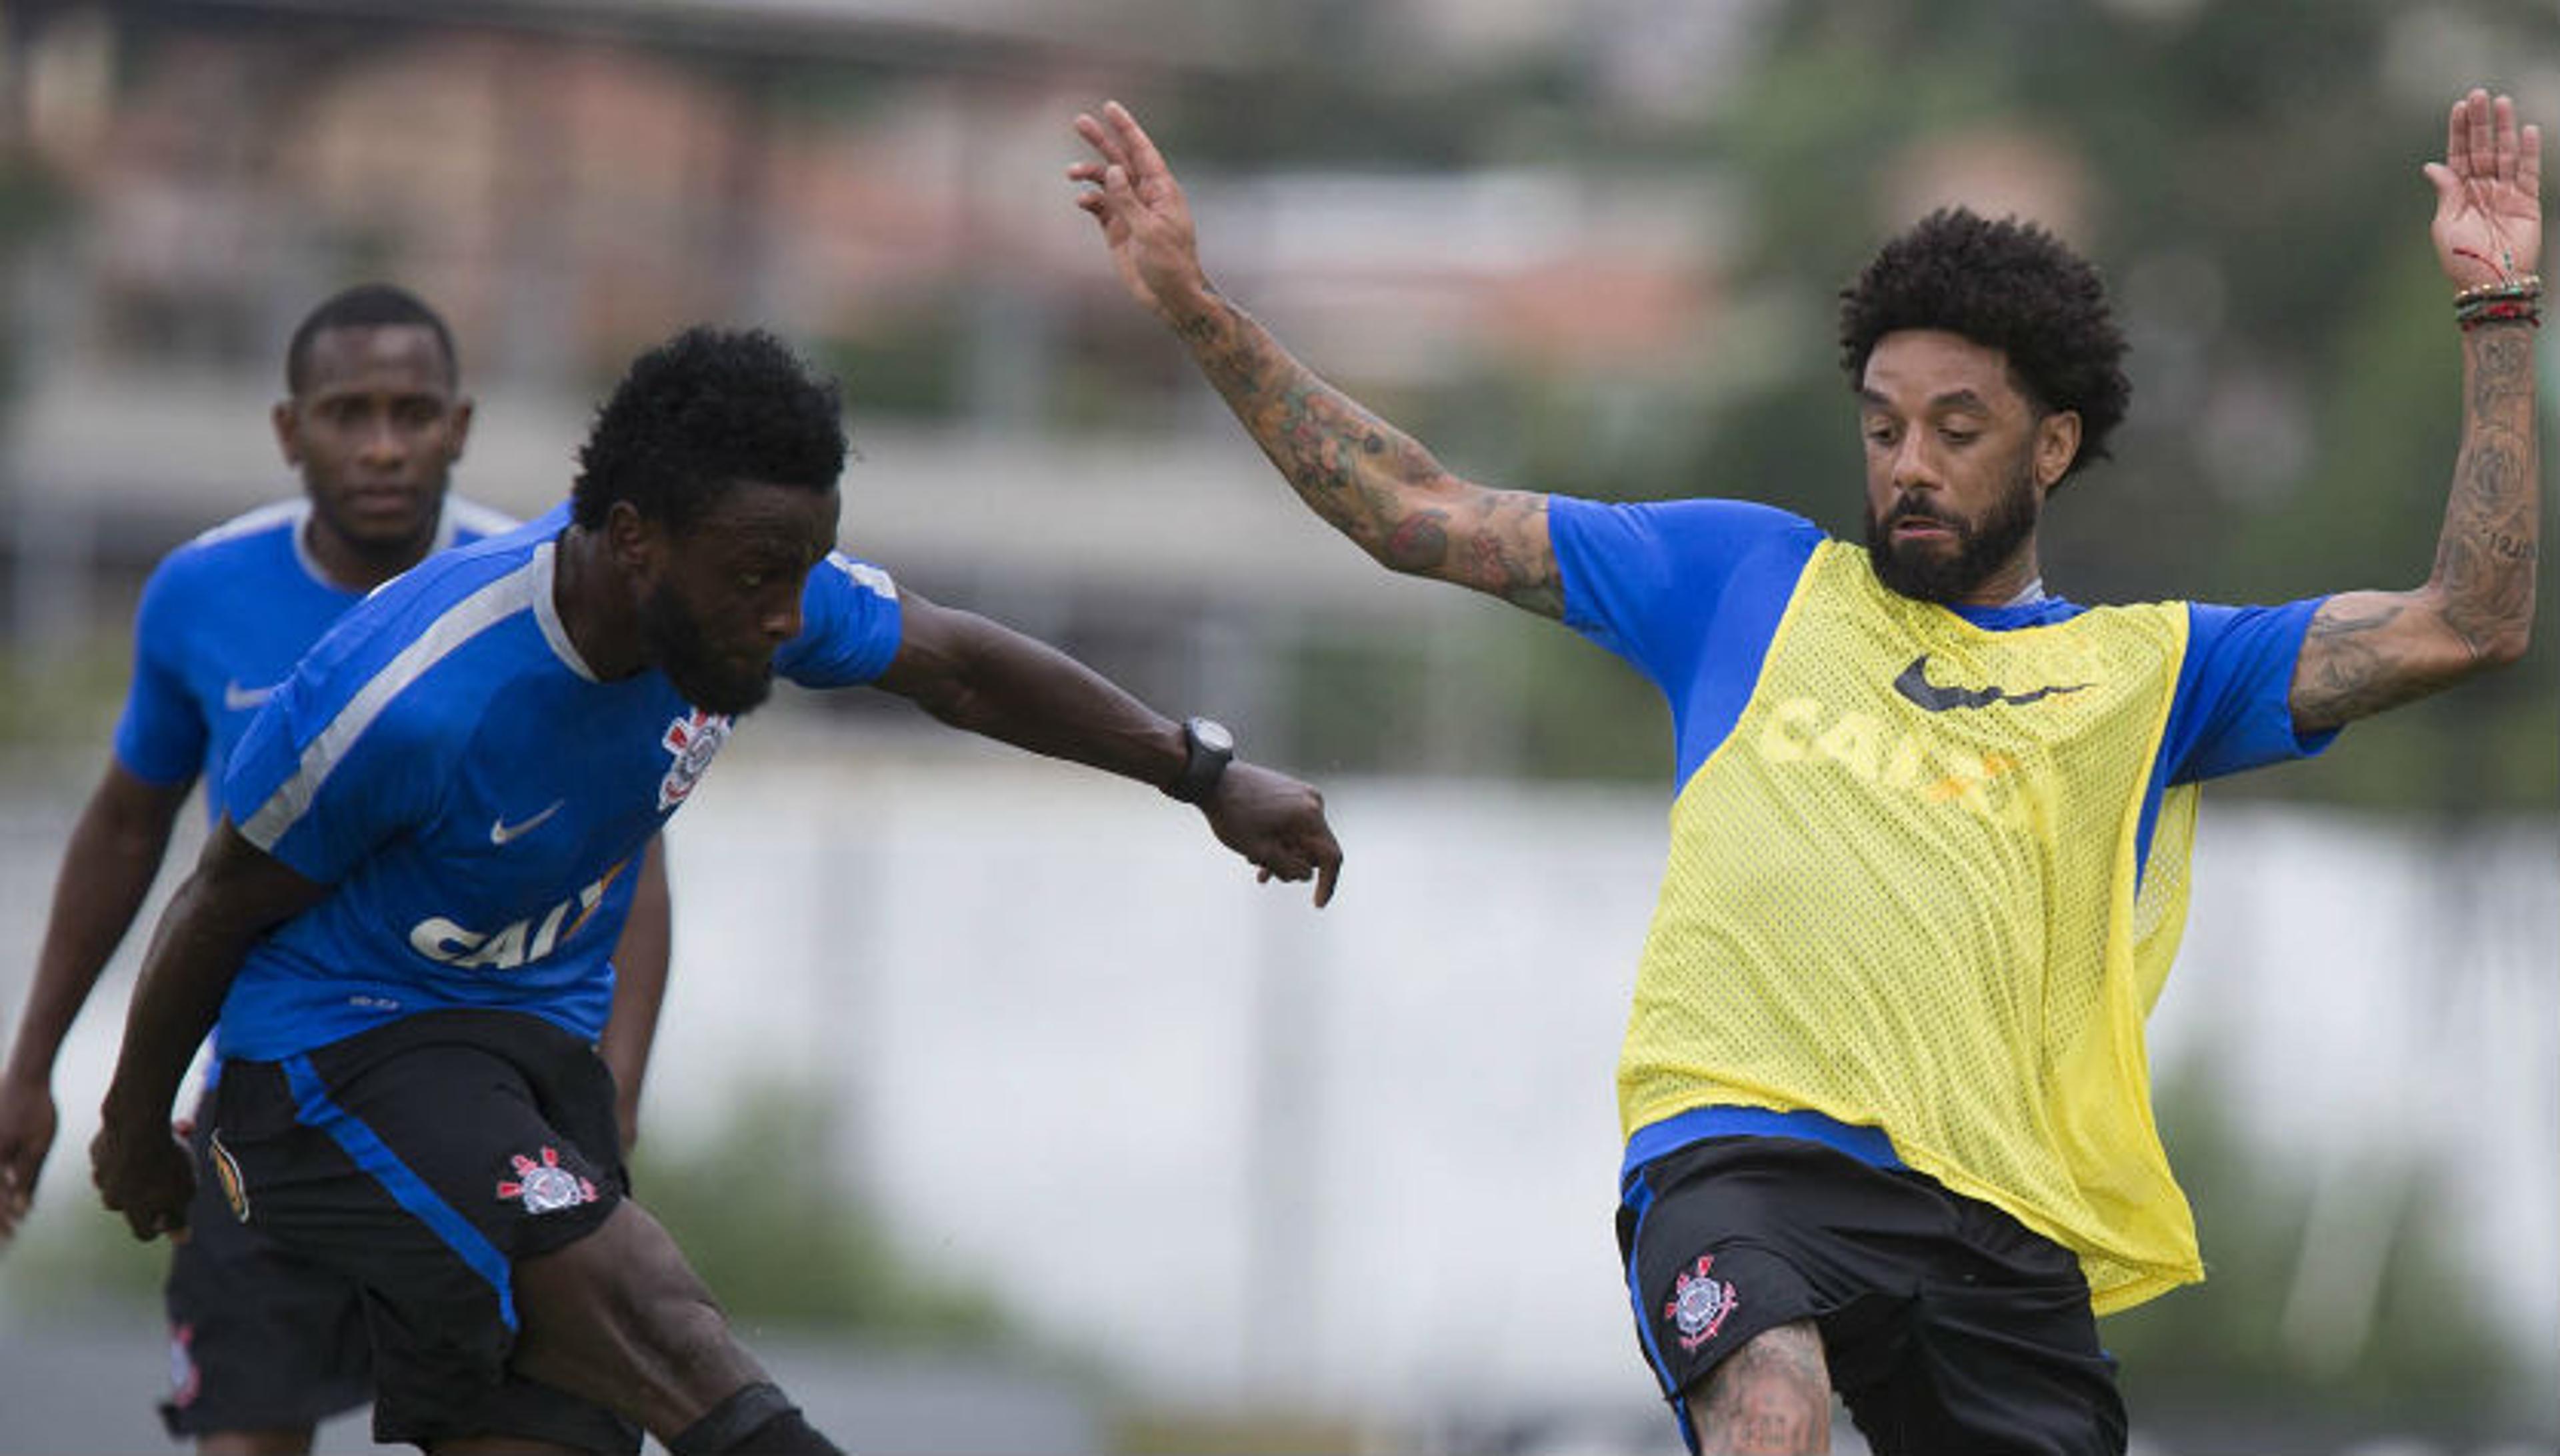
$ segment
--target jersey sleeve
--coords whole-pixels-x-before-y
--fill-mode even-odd
[[[333,693],[333,680],[308,659],[255,715],[225,769],[221,793],[222,808],[245,839],[311,881],[335,885],[379,847],[432,818],[439,787],[447,779],[414,691],[381,704]]]
[[[1549,498],[1549,529],[1565,598],[1564,622],[1576,631],[1628,660],[1671,692],[1692,678],[1726,588],[1743,566],[1776,550],[1800,565],[1822,538],[1818,528],[1792,513],[1750,502],[1708,499],[1613,504],[1559,496]]]
[[[886,669],[902,641],[902,616],[897,587],[888,572],[880,566],[833,552],[810,572],[803,596],[803,630],[776,653],[775,672],[789,680],[811,688],[844,687],[870,682]]]
[[[2324,598],[2311,598],[2273,607],[2189,603],[2189,643],[2162,746],[2170,784],[2193,782],[2320,753],[2336,737],[2336,728],[2306,734],[2296,728],[2290,703],[2291,686],[2311,619]]]
[[[203,770],[211,730],[201,707],[189,689],[181,667],[188,614],[178,573],[166,563],[147,582],[136,617],[134,673],[113,739],[113,753],[123,767],[145,782],[166,787],[185,783]]]

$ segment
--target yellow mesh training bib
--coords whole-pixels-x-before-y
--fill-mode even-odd
[[[1673,808],[1670,858],[1643,958],[1618,1076],[1624,1133],[1709,1103],[1806,1110],[1883,1129],[1904,1161],[1959,1193],[1991,1203],[2077,1252],[2102,1314],[2202,1277],[2191,1219],[2153,1125],[2143,1027],[2184,926],[2194,788],[2171,788],[2159,809],[2143,874],[2136,865],[2139,818],[2185,650],[2188,616],[2182,602],[2093,609],[2059,623],[1996,633],[1882,587],[1861,549],[1827,541],[1810,560],[1776,632],[1754,694],[1731,732],[1681,789]]]

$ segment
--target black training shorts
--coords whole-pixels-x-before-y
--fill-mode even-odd
[[[620,1454],[638,1451],[639,1431],[605,1408],[508,1373],[517,1326],[512,1273],[515,1262],[560,1247],[596,1229],[628,1188],[618,1155],[612,1078],[588,1044],[537,1017],[507,1012],[441,1011],[414,1015],[280,1061],[227,1061],[220,1082],[207,1174],[231,1196],[235,1214],[290,1252],[361,1286],[377,1384],[374,1428],[377,1441],[417,1443],[468,1436],[514,1434]]]
[[[220,1180],[211,1174],[208,1147],[215,1111],[213,1090],[207,1091],[191,1141],[202,1175],[189,1214],[191,1235],[175,1246],[164,1296],[170,1331],[171,1391],[159,1409],[172,1436],[303,1427],[366,1403],[373,1391],[360,1291],[349,1279],[290,1253],[233,1216]]]
[[[1877,1169],[1818,1142],[1747,1135],[1707,1139],[1657,1158],[1630,1176],[1617,1222],[1642,1347],[1693,1451],[1698,1442],[1686,1403],[1722,1360],[1761,1332],[1796,1320],[1816,1322],[1834,1385],[1877,1456],[1934,1456],[1944,1452],[2116,1456],[2127,1448],[2127,1419],[2110,1358],[2100,1348],[2084,1276],[2071,1252],[1988,1204],[1959,1196],[1913,1171]]]

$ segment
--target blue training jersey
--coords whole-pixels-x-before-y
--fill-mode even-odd
[[[695,710],[657,670],[604,682],[580,659],[555,607],[556,539],[569,519],[565,504],[519,531],[435,558],[370,596],[324,637],[260,711],[233,758],[222,788],[223,807],[247,840],[333,892],[255,943],[222,1010],[216,1046],[225,1058],[279,1059],[408,1014],[458,1007],[536,1014],[586,1040],[599,1035],[611,1003],[610,953],[620,934],[644,845],[687,797],[730,731],[730,719]],[[834,553],[808,575],[802,631],[776,653],[775,674],[813,688],[867,683],[887,667],[901,640],[895,584],[880,568]]]
[[[1550,534],[1564,591],[1566,625],[1631,662],[1663,691],[1675,716],[1677,793],[1729,732],[1749,700],[1789,599],[1824,532],[1799,516],[1765,505],[1712,498],[1615,505],[1559,496],[1550,498]],[[2145,853],[2162,789],[2321,752],[2336,730],[2303,735],[2294,727],[2289,694],[2303,639],[2321,597],[2270,607],[2188,603],[2189,639],[2144,812],[2140,841]],[[2050,595],[2012,607],[1952,607],[1970,623],[1990,631],[2008,631],[2068,620],[2086,608]]]
[[[311,514],[308,500],[295,499],[252,510],[207,531],[163,558],[145,585],[135,624],[135,669],[112,746],[122,768],[148,783],[170,787],[203,775],[209,816],[217,810],[221,770],[256,711],[305,651],[365,594],[331,581],[308,552],[302,529]],[[514,519],[464,499],[445,499],[433,549],[474,542],[515,528]]]

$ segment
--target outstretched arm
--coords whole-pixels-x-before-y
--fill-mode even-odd
[[[1131,113],[1110,101],[1098,117],[1079,113],[1074,127],[1100,159],[1072,165],[1067,176],[1088,186],[1075,201],[1099,223],[1119,273],[1134,298],[1172,327],[1252,437],[1314,511],[1387,567],[1473,587],[1548,617],[1561,617],[1563,607],[1542,495],[1491,488],[1451,475],[1422,445],[1328,384],[1288,353],[1261,324],[1214,290],[1200,266],[1189,206],[1169,166]]]
[[[1189,756],[1181,728],[1086,666],[1052,647],[972,613],[940,606],[905,588],[900,589],[901,646],[876,685],[917,703],[940,721],[1045,755],[1090,765],[1163,788],[1181,776]],[[1343,858],[1314,787],[1257,764],[1231,762],[1200,806],[1217,839],[1256,866],[1263,880],[1315,881],[1315,904],[1329,902]]]
[[[172,829],[195,780],[169,785],[152,784],[111,761],[77,823],[64,854],[32,984],[5,1067],[0,1067],[0,1243],[7,1241],[27,1210],[59,1125],[50,1079],[64,1040],[137,913],[165,856]]]
[[[2476,89],[2452,106],[2445,161],[2425,167],[2438,199],[2431,234],[2442,265],[2462,300],[2463,419],[2450,497],[2430,579],[2415,591],[2351,591],[2328,598],[2315,615],[2298,663],[2290,699],[2298,728],[2326,729],[2448,687],[2481,670],[2514,661],[2525,650],[2533,608],[2539,514],[2534,336],[2539,314],[2539,130],[2517,126],[2511,99]]]

